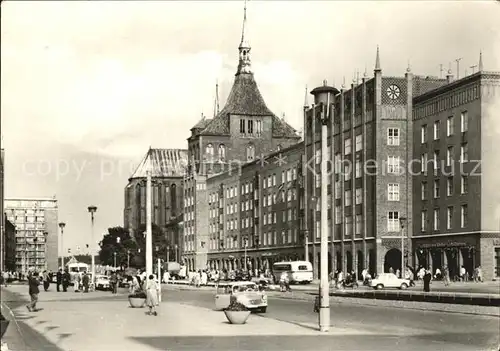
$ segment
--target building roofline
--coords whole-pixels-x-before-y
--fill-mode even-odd
[[[433,97],[446,93],[459,87],[463,85],[480,80],[485,76],[489,75],[490,76],[497,76],[494,78],[500,79],[500,72],[486,71],[480,71],[473,74],[459,79],[451,82],[450,83],[427,92],[421,95],[416,96],[412,99],[414,104],[419,103]]]
[[[52,197],[12,197],[8,198],[5,198],[5,201],[16,201],[20,200],[25,201],[52,201],[57,202],[58,200]]]

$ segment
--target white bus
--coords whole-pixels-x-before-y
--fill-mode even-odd
[[[293,261],[287,262],[277,262],[273,264],[273,273],[276,282],[279,282],[282,272],[286,272],[290,283],[302,283],[307,284],[312,282],[313,278],[313,272],[312,263],[305,261]]]

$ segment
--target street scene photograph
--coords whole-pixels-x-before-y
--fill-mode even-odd
[[[0,351],[209,351],[403,350],[500,351],[500,154],[500,1],[369,1],[243,0],[221,1],[6,1],[1,3],[0,322]]]

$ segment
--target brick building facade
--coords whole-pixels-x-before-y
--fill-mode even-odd
[[[498,112],[500,108],[500,73],[484,72],[480,59],[479,72],[455,81],[449,71],[449,84],[414,99],[413,119],[414,128],[413,132],[414,158],[426,161],[426,166],[416,169],[413,186],[413,195],[415,199],[413,209],[414,219],[413,223],[415,256],[417,263],[437,269],[447,265],[451,277],[457,277],[462,265],[471,277],[475,267],[481,266],[485,279],[489,280],[500,277],[500,180],[498,173],[500,162],[496,148],[500,135]]]
[[[149,149],[147,153],[130,178],[124,192],[125,196],[124,217],[124,228],[129,230],[132,236],[140,235],[139,231],[146,226],[146,181],[147,171],[151,170],[152,184],[152,224],[159,227],[171,245],[170,258],[179,257],[179,250],[181,245],[183,209],[183,180],[187,165],[187,151],[179,149]]]

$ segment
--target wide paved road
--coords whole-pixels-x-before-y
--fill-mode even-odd
[[[339,303],[332,303],[331,310],[331,322],[333,327],[348,328],[367,332],[362,335],[333,337],[337,349],[364,350],[380,349],[385,344],[388,350],[404,349],[420,350],[498,350],[499,342],[500,318],[467,314],[416,310],[398,308],[371,306],[364,306],[350,303],[348,298]],[[262,314],[262,318],[270,318],[302,325],[317,325],[318,315],[312,311],[312,302],[269,297],[269,308],[267,314]],[[168,291],[164,291],[164,299],[207,308],[214,308],[214,290],[194,290],[172,287],[168,287]],[[321,340],[312,341],[311,349],[320,347],[315,343]]]

